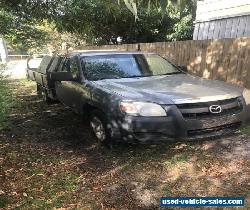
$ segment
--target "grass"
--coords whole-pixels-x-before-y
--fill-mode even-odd
[[[6,119],[11,110],[11,109],[15,102],[12,96],[12,93],[11,88],[8,84],[7,77],[5,76],[3,76],[3,74],[5,67],[4,65],[0,63],[0,129],[8,127],[7,126],[7,124]]]
[[[3,67],[1,70],[1,64],[0,66],[0,130],[5,128],[9,126],[8,125],[7,118],[10,113],[12,108],[20,108],[21,105],[22,107],[22,103],[18,102],[15,99],[13,89],[8,79],[8,77],[2,75],[3,69]],[[25,86],[27,87],[31,85],[31,82],[26,79],[20,79],[19,82],[20,85]]]
[[[163,162],[163,165],[168,168],[174,167],[178,164],[184,163],[188,161],[188,154],[186,152],[182,152],[184,153],[176,154],[171,158]]]
[[[5,195],[0,195],[0,208],[5,208],[8,204],[10,201],[10,200],[9,196]]]
[[[245,135],[250,136],[250,124],[247,125],[247,126],[242,129],[242,131]]]
[[[10,112],[11,108],[14,104],[14,102],[10,88],[5,80],[0,80],[0,129],[5,128],[7,125],[6,119],[8,115]]]
[[[65,203],[71,203],[76,194],[79,189],[80,183],[82,180],[79,174],[72,170],[68,170],[64,168],[64,165],[67,160],[57,153],[53,154],[44,149],[40,151],[36,149],[35,150],[18,145],[0,140],[0,145],[3,149],[0,153],[0,157],[7,157],[6,160],[0,168],[0,177],[2,172],[10,170],[8,173],[8,177],[15,177],[15,180],[11,180],[14,184],[10,186],[18,186],[18,188],[10,190],[13,192],[19,192],[19,195],[13,194],[6,192],[8,187],[0,188],[4,192],[0,197],[0,209],[11,208],[10,206],[15,205],[15,209],[25,210],[28,209],[44,209],[62,208]],[[10,181],[5,181],[5,184],[9,185]],[[2,185],[0,178],[0,185]]]
[[[68,198],[71,192],[73,192],[77,189],[77,185],[78,177],[72,174],[61,173],[63,174],[59,174],[53,179],[48,179],[46,183],[43,183],[42,188],[43,186],[43,191],[42,193],[34,189],[29,191],[27,194],[26,198],[24,199],[19,207],[19,209],[28,209],[32,208],[37,209],[44,209],[61,208],[63,204]]]

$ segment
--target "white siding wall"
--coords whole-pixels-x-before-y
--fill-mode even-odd
[[[197,3],[196,22],[212,20],[210,19],[216,19],[229,16],[236,16],[248,13],[250,13],[250,0],[205,0],[203,1],[198,1]]]
[[[197,8],[196,16],[195,27],[193,38],[195,40],[213,39],[228,38],[232,38],[250,36],[250,0],[206,0],[202,1],[198,1]]]

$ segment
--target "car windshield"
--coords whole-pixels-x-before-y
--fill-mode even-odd
[[[144,77],[162,75],[167,75],[174,74],[183,73],[165,59],[158,55],[154,54],[109,54],[107,55],[102,55],[86,56],[81,58],[81,63],[84,69],[83,70],[85,77],[89,80],[116,79],[123,78]]]

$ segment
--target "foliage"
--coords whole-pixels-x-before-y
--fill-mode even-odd
[[[1,29],[4,29],[1,32],[10,45],[10,47],[16,50],[20,51],[20,53],[25,52],[29,49],[34,48],[32,49],[40,48],[40,46],[43,46],[46,41],[47,37],[47,36],[46,32],[45,32],[39,28],[39,24],[34,20],[29,20],[16,16],[9,12],[3,11],[5,10],[0,10],[0,25]]]
[[[193,23],[195,17],[196,9],[196,0],[191,0],[185,3],[184,2],[186,1],[180,1],[183,3],[178,7],[174,6],[173,4],[169,5],[169,14],[172,20],[171,23],[172,23],[170,32],[167,35],[167,40],[173,41],[180,40],[187,40],[192,39],[193,31],[194,28]]]
[[[53,36],[57,33],[62,33],[68,38],[73,45],[80,45],[86,42],[90,44],[117,44],[117,38],[121,37],[123,43],[147,42],[190,39],[192,37],[193,25],[193,21],[195,16],[196,0],[158,0],[154,1],[148,0],[125,0],[121,1],[107,0],[67,0],[69,1],[55,0],[42,1],[36,0],[31,1],[25,0],[1,0],[0,5],[2,13],[0,24],[9,29],[3,32],[9,41],[17,48],[25,50],[29,48],[35,48],[51,43],[54,37],[60,37],[60,35]],[[61,45],[59,41],[57,45]]]
[[[148,11],[149,13],[152,8],[156,9],[155,8],[161,11],[163,17],[166,15],[169,9],[168,7],[170,3],[171,4],[175,6],[175,7],[179,9],[182,14],[183,9],[184,11],[186,7],[186,6],[192,4],[194,1],[196,5],[196,0],[153,0],[155,1],[149,0],[123,0],[126,6],[131,12],[135,17],[135,19],[138,19],[138,9],[142,8],[143,7],[148,7]],[[120,4],[120,0],[118,0],[118,4]]]
[[[61,47],[62,42],[69,42],[72,46],[76,46],[77,38],[66,32],[59,33],[56,28],[54,24],[47,21],[36,21],[35,19],[29,20],[15,16],[11,13],[0,9],[0,26],[3,30],[1,32],[8,43],[9,49],[14,51],[17,53],[48,53],[48,49],[52,51],[57,50]]]
[[[6,69],[6,64],[4,64],[0,62],[0,83],[2,79],[3,80],[5,77],[4,72]]]
[[[64,8],[64,12],[62,14],[57,16],[55,22],[60,31],[68,31],[86,39],[88,43],[102,44],[117,43],[117,37],[121,37],[124,43],[147,42],[162,41],[166,41],[166,36],[171,27],[173,19],[171,19],[168,13],[163,15],[162,10],[155,6],[149,9],[147,4],[141,3],[138,7],[136,14],[137,15],[136,20],[134,14],[130,12],[125,6],[120,3],[120,8],[117,2],[108,0],[102,1],[96,1],[90,0],[86,1],[72,0]]]
[[[187,40],[192,39],[193,28],[192,23],[193,21],[191,15],[189,15],[180,19],[180,21],[175,24],[174,23],[173,29],[173,33],[167,35],[167,39],[170,40],[176,41],[177,40]]]
[[[74,47],[74,48],[80,45],[86,43],[82,41],[80,37],[75,34],[70,34],[72,33],[62,31],[60,33],[54,23],[50,23],[47,21],[43,21],[39,23],[38,28],[41,31],[46,35],[46,38],[43,43],[41,43],[36,47],[38,48],[29,48],[29,51],[31,54],[36,53],[51,53],[55,51],[59,51],[62,47],[62,43],[67,43],[70,47]]]

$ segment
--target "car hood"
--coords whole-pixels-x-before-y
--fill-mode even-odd
[[[101,88],[114,93],[120,96],[125,99],[131,100],[144,101],[148,101],[157,103],[162,104],[172,104],[191,103],[213,101],[222,100],[237,97],[242,95],[242,89],[236,86],[219,81],[215,80],[210,80],[204,79],[186,74],[177,74],[175,75],[167,75],[147,77],[131,78],[114,79],[110,79],[95,81]]]

